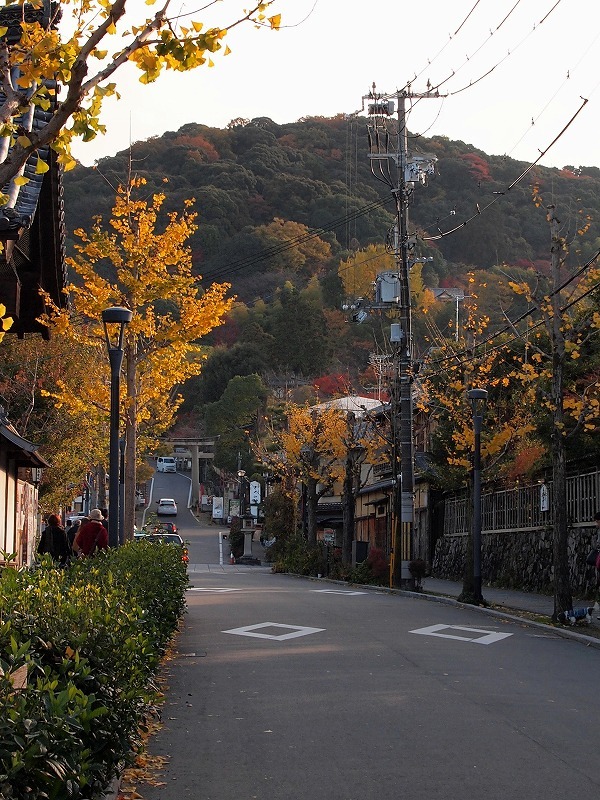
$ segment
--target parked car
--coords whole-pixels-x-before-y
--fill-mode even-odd
[[[162,498],[157,501],[157,509],[156,511],[157,515],[167,515],[176,516],[178,512],[176,503],[175,503],[174,499],[168,498]]]
[[[167,532],[163,533],[155,533],[147,534],[142,540],[149,543],[166,543],[180,546],[182,550],[182,561],[187,564],[189,561],[188,548],[180,535],[176,533],[170,533]]]

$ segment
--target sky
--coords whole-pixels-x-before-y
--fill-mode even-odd
[[[374,3],[349,0],[277,0],[267,14],[282,13],[282,27],[278,31],[246,25],[231,30],[226,39],[232,54],[214,56],[214,68],[203,67],[186,74],[165,74],[153,85],[143,86],[130,65],[116,75],[121,99],[106,102],[102,120],[109,131],[92,142],[74,146],[74,155],[86,165],[126,149],[132,143],[175,130],[190,121],[224,129],[233,118],[269,117],[280,125],[308,116],[352,115],[359,111],[374,83],[378,94],[391,95],[409,86],[412,93],[423,94],[433,85],[443,97],[408,101],[410,134],[439,135],[462,141],[490,155],[505,155],[531,164],[538,159],[545,166],[600,166],[600,71],[597,66],[600,43],[600,0],[417,0],[380,0]],[[224,27],[238,18],[250,2],[223,0],[186,18]],[[143,0],[129,0],[131,19],[144,19],[150,10]],[[187,0],[172,6],[173,13],[188,14],[207,4]]]

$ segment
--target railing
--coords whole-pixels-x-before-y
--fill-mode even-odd
[[[554,503],[552,482],[545,484],[537,484],[504,490],[482,492],[482,532],[491,533],[500,532],[529,531],[539,529],[552,524]],[[592,472],[567,477],[566,498],[568,520],[571,526],[589,526],[592,522],[594,514],[600,507],[600,468]],[[471,510],[467,506],[467,498],[464,494],[460,496],[447,497],[445,501],[444,535],[463,535],[468,533]],[[547,499],[547,510],[542,510],[543,506],[542,499]]]

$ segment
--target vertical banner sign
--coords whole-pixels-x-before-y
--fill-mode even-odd
[[[261,486],[259,481],[251,481],[249,485],[250,507],[251,515],[256,518],[258,517],[258,507],[261,501]]]
[[[544,484],[540,484],[540,511],[546,512],[549,511],[549,492],[548,487]]]
[[[212,519],[223,519],[223,497],[213,497],[212,512]]]

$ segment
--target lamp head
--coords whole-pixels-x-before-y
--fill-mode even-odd
[[[488,395],[488,391],[480,388],[475,388],[467,391],[467,397],[471,404],[474,414],[480,414],[482,413],[486,403]]]
[[[108,350],[115,349],[122,349],[124,332],[125,326],[131,321],[132,313],[130,309],[122,307],[110,307],[102,311],[102,317],[104,328],[106,341]],[[110,333],[111,329],[115,335],[111,338]]]

